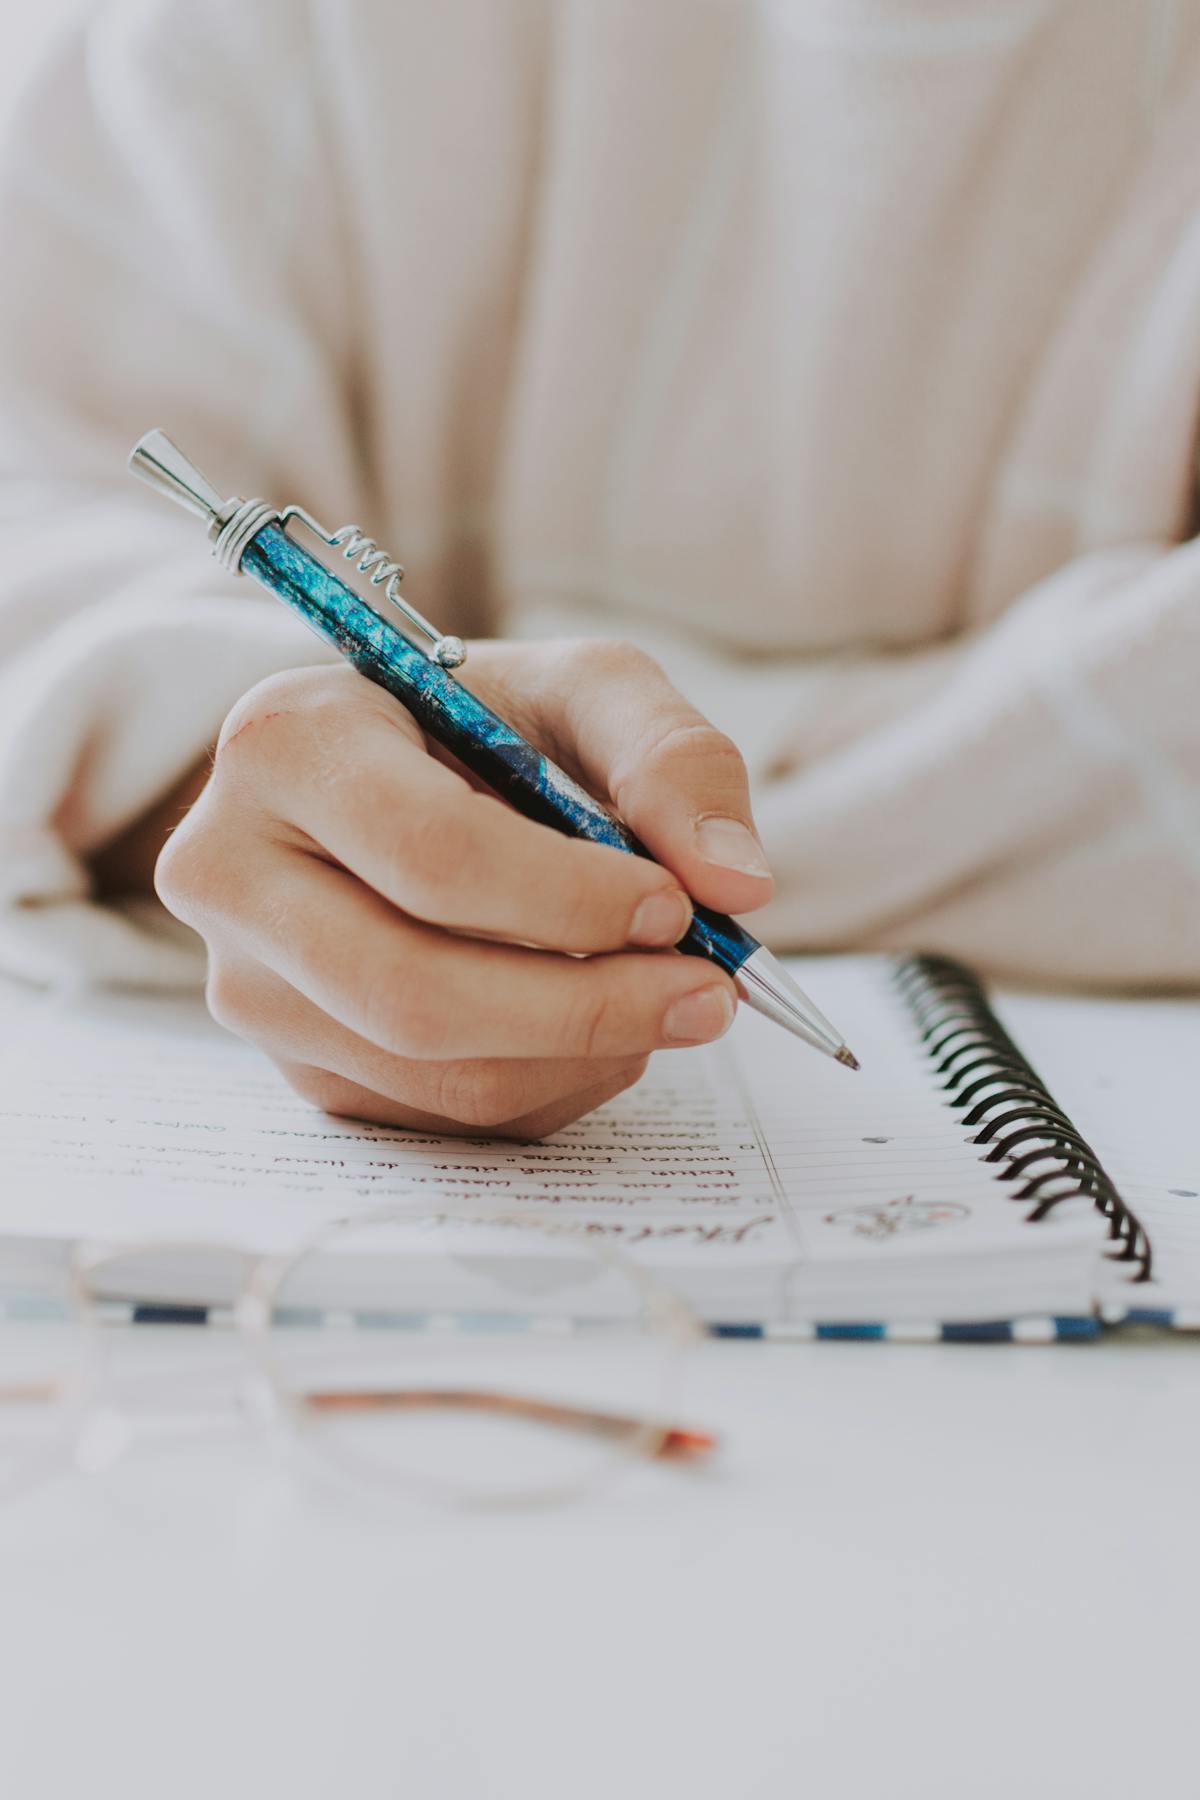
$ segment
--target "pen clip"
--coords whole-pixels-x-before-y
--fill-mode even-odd
[[[447,670],[459,667],[466,661],[467,649],[460,637],[440,634],[427,619],[399,594],[399,584],[404,576],[404,570],[355,524],[346,525],[330,533],[302,507],[290,504],[278,514],[278,523],[284,530],[294,520],[302,524],[326,546],[339,549],[361,574],[366,575],[372,587],[383,587],[383,596],[402,617],[407,628],[405,635],[418,634],[429,642],[431,659]]]
[[[292,520],[300,521],[325,546],[339,549],[375,587],[383,587],[384,597],[403,618],[406,636],[412,641],[414,634],[431,644],[430,658],[446,671],[463,665],[468,651],[460,637],[442,634],[397,592],[405,571],[354,524],[330,533],[303,508],[292,504],[279,512],[261,499],[231,498],[223,502],[208,480],[161,429],[155,428],[140,438],[129,458],[130,470],[150,486],[205,520],[216,559],[232,575],[240,574],[243,555],[254,537],[267,526],[276,524],[285,531]]]

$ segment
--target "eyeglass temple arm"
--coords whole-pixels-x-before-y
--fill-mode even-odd
[[[631,1436],[646,1429],[645,1422],[636,1418],[532,1398],[483,1390],[460,1389],[400,1390],[318,1390],[301,1395],[303,1402],[316,1411],[362,1411],[419,1408],[447,1408],[500,1413],[613,1437]],[[658,1441],[647,1448],[657,1457],[700,1456],[716,1449],[718,1441],[712,1434],[678,1427],[658,1427]]]
[[[645,1422],[633,1417],[519,1396],[479,1390],[328,1390],[312,1392],[299,1396],[305,1404],[317,1411],[365,1411],[416,1408],[452,1408],[505,1414],[613,1437],[631,1436],[645,1429]],[[687,1457],[709,1454],[717,1448],[719,1440],[709,1433],[677,1427],[660,1427],[649,1452],[657,1457]],[[59,1386],[52,1381],[0,1387],[0,1403],[50,1403],[59,1397]]]

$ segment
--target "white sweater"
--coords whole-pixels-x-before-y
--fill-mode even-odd
[[[217,569],[198,525],[141,490],[124,471],[130,444],[161,423],[224,490],[304,503],[332,527],[354,518],[406,562],[410,597],[448,631],[512,633],[582,631],[637,637],[748,751],[780,897],[755,925],[782,947],[933,945],[1001,972],[1086,981],[1200,981],[1200,544],[1189,542],[1200,362],[1200,0],[204,0],[129,0],[65,35],[16,116],[0,173],[0,966],[35,979],[194,980],[198,946],[151,903],[122,914],[91,902],[83,859],[169,787],[213,738],[233,698],[269,671],[323,654],[277,604]]]

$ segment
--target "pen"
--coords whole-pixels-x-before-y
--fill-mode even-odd
[[[403,570],[353,524],[330,533],[298,505],[277,510],[260,499],[224,499],[161,430],[151,430],[137,443],[129,459],[132,472],[206,522],[217,560],[230,574],[249,574],[291,608],[365,676],[398,698],[427,732],[525,816],[574,836],[636,854],[649,855],[633,834],[603,806],[460,683],[450,673],[467,658],[462,640],[441,634],[398,593]],[[741,1000],[850,1069],[860,1066],[842,1038],[771,953],[731,918],[696,904],[690,927],[676,949],[708,958],[733,978]],[[287,529],[294,521],[351,562],[396,612],[395,624],[301,545]]]

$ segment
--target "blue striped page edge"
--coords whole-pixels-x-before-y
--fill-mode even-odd
[[[1136,1326],[1200,1333],[1200,1310],[1131,1307],[1104,1309],[1103,1315],[1071,1315],[959,1322],[907,1321],[879,1322],[863,1321],[721,1322],[708,1325],[708,1335],[719,1339],[781,1342],[862,1341],[901,1343],[1038,1343],[1095,1341],[1109,1328]],[[110,1302],[103,1309],[109,1318],[120,1317],[136,1324],[217,1326],[233,1322],[227,1307],[180,1306]],[[526,1320],[512,1317],[505,1321],[508,1330],[587,1331],[586,1322],[532,1317]],[[310,1326],[323,1323],[344,1329],[357,1323],[353,1314],[333,1310],[322,1316],[316,1311],[295,1317],[294,1323]],[[406,1329],[446,1327],[443,1317],[408,1315],[403,1322]],[[389,1322],[372,1313],[360,1321],[366,1327],[380,1327]]]

